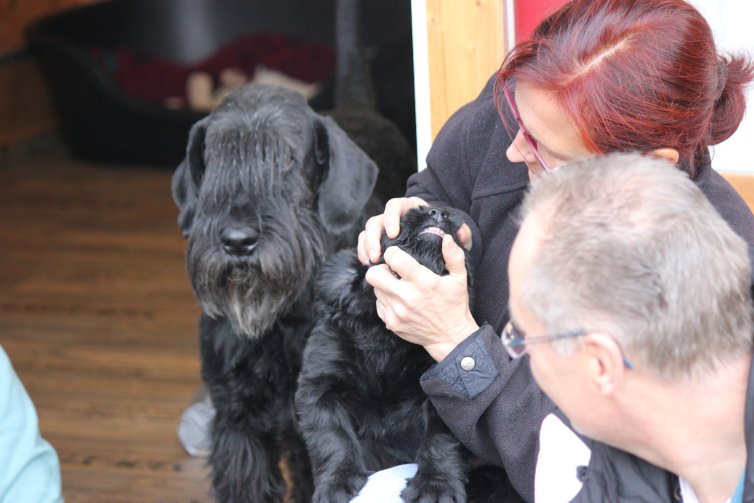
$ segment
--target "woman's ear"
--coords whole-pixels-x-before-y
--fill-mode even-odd
[[[583,338],[584,349],[590,360],[590,377],[603,395],[608,395],[614,392],[620,384],[623,379],[626,368],[624,362],[622,350],[614,338],[608,335],[597,333],[589,333]]]
[[[679,157],[679,153],[676,149],[670,148],[661,148],[650,151],[650,155],[657,158],[665,159],[669,161],[673,164],[677,164]]]

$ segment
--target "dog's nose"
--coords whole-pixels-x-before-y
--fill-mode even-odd
[[[445,220],[449,217],[449,215],[447,211],[435,208],[431,208],[429,211],[429,215],[436,221],[434,222],[440,223]]]
[[[223,230],[221,237],[221,241],[224,251],[231,255],[248,255],[252,253],[257,243],[258,234],[255,230],[248,227],[228,227]]]

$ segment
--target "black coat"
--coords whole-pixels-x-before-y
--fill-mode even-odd
[[[533,501],[534,471],[538,449],[538,434],[541,421],[556,408],[534,382],[526,359],[513,361],[506,355],[497,336],[508,319],[508,257],[517,232],[516,211],[529,185],[527,170],[523,164],[511,164],[504,153],[511,141],[492,100],[493,76],[477,99],[464,106],[451,117],[438,135],[427,157],[427,168],[409,178],[406,196],[419,196],[432,205],[451,207],[461,211],[473,234],[471,257],[475,280],[475,308],[472,313],[479,324],[488,323],[422,377],[423,388],[446,423],[464,444],[479,456],[504,467],[517,490],[528,501]],[[711,168],[709,155],[698,161],[696,182],[724,219],[754,248],[754,217],[746,204],[725,179]],[[474,357],[478,365],[471,371],[463,371],[459,361],[466,356]]]

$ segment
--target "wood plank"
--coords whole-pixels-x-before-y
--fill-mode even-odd
[[[428,40],[431,122],[432,137],[434,138],[449,116],[461,106],[475,98],[494,71],[499,68],[505,55],[504,16],[504,0],[479,0],[469,1],[447,0],[426,0]]]
[[[42,432],[60,456],[65,501],[86,503],[211,502],[209,475],[204,459],[191,458],[181,447],[176,431],[180,415],[193,399],[200,383],[196,322],[199,314],[184,266],[185,242],[176,225],[177,212],[170,195],[170,170],[136,166],[110,166],[72,161],[53,143],[53,147],[13,148],[4,157],[0,172],[0,283],[0,339],[37,408]]]

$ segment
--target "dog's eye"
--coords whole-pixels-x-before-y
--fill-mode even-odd
[[[284,171],[286,171],[290,169],[294,164],[295,163],[295,159],[292,155],[288,155],[285,160],[284,163],[283,167]]]

